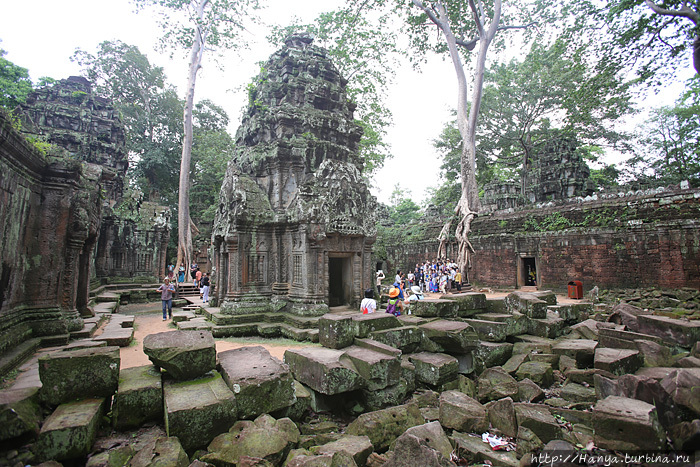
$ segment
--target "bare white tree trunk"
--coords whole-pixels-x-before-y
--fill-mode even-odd
[[[183,117],[184,133],[180,172],[178,208],[178,245],[177,264],[185,263],[188,272],[191,261],[193,250],[192,234],[189,199],[191,155],[193,139],[193,124],[192,117],[194,105],[194,96],[197,74],[201,66],[206,38],[200,27],[196,27],[189,60],[188,79]],[[210,0],[202,0],[197,6],[197,17],[201,20],[204,16],[204,12]]]

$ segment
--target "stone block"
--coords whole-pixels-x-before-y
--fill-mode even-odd
[[[530,318],[542,319],[546,317],[548,303],[531,293],[516,291],[506,296],[504,300],[507,308],[510,313],[516,311],[524,314]]]
[[[518,426],[514,406],[513,399],[508,397],[495,401],[489,402],[486,406],[489,417],[489,421],[492,427],[498,430],[504,435],[510,437],[517,437]]]
[[[637,332],[654,335],[660,337],[666,342],[671,344],[689,348],[700,340],[700,323],[696,320],[684,320],[672,318],[664,316],[650,315],[640,315],[638,318],[639,328]]]
[[[40,461],[56,460],[60,461],[85,457],[90,453],[104,409],[104,399],[87,399],[75,402],[71,402],[59,405],[53,413],[45,420],[38,438],[33,448],[34,456]]]
[[[548,407],[540,404],[514,403],[518,425],[530,429],[545,443],[555,439],[560,439],[564,436],[561,428],[556,420],[552,415]]]
[[[295,402],[290,406],[271,413],[276,418],[289,418],[295,421],[298,421],[303,419],[311,408],[311,391],[302,384],[296,380],[293,380],[294,388]]]
[[[595,403],[597,399],[595,389],[592,387],[588,387],[575,383],[568,383],[561,388],[560,393],[560,397],[574,404],[585,403]]]
[[[319,393],[327,395],[333,395],[355,390],[366,387],[366,383],[356,371],[340,361],[344,351],[326,348],[301,348],[299,349],[289,349],[285,351],[284,359],[297,380]]]
[[[609,396],[596,404],[593,410],[593,428],[595,432],[594,439],[597,446],[604,449],[627,451],[643,450],[650,451],[658,451],[664,449],[666,436],[658,420],[655,406],[642,401],[616,396]]]
[[[0,441],[4,441],[27,434],[38,434],[42,417],[41,411],[39,405],[39,399],[38,388],[24,388],[20,389],[4,389],[0,391]]]
[[[529,318],[523,314],[518,312],[511,313],[480,313],[474,317],[481,320],[504,323],[506,326],[505,332],[507,336],[514,336],[527,333],[529,329]]]
[[[482,312],[487,308],[486,297],[484,293],[467,292],[465,293],[443,295],[442,298],[450,300],[456,301],[458,305],[457,312],[457,316],[462,317],[472,316],[477,313]]]
[[[508,325],[507,323],[477,319],[470,319],[468,318],[464,321],[469,324],[478,335],[479,339],[491,342],[504,342],[508,334]]]
[[[209,453],[201,457],[202,461],[214,465],[237,466],[248,465],[243,462],[246,457],[263,459],[266,463],[258,465],[280,465],[292,448],[296,446],[299,441],[300,433],[296,425],[288,417],[277,420],[267,414],[263,414],[252,421],[240,421],[235,423],[227,433],[221,434],[212,440],[207,449]]]
[[[469,324],[462,322],[446,320],[436,320],[419,326],[423,333],[424,337],[434,342],[447,352],[456,353],[464,353],[469,352],[477,347],[479,340],[477,334]]]
[[[163,420],[163,395],[161,373],[157,368],[151,365],[121,369],[119,375],[119,384],[117,393],[114,398],[113,409],[113,421],[116,428],[120,430],[140,427],[144,422]]]
[[[397,357],[401,357],[402,353],[400,349],[387,345],[375,340],[367,338],[363,339],[355,338],[354,345],[364,348],[383,353],[390,356]]]
[[[506,342],[494,342],[480,341],[476,349],[471,352],[474,358],[474,364],[475,372],[479,373],[486,368],[502,365],[506,363],[513,353],[513,344]]]
[[[165,426],[168,436],[177,436],[184,449],[189,450],[203,447],[219,434],[227,431],[237,419],[237,409],[235,397],[218,372],[213,371],[199,379],[187,381],[165,381],[164,388],[164,398]]]
[[[494,451],[488,443],[484,443],[481,438],[457,432],[454,432],[451,438],[455,447],[455,451],[460,458],[466,459],[469,465],[478,464],[482,465],[486,464],[501,467],[517,467],[520,465],[514,452]]]
[[[177,437],[160,437],[147,442],[145,446],[135,454],[128,465],[131,467],[157,467],[161,466],[178,467],[186,467],[190,466],[189,458],[186,453]]]
[[[498,400],[507,397],[515,397],[518,393],[518,387],[517,382],[513,377],[500,367],[492,367],[483,371],[479,377],[477,385],[478,390],[477,395],[478,400],[483,403],[494,400]]]
[[[407,326],[403,327],[385,330],[370,332],[369,338],[384,344],[398,349],[405,353],[411,353],[415,351],[420,344],[423,337],[421,329],[416,326]]]
[[[547,363],[552,366],[553,369],[558,367],[559,359],[560,356],[556,354],[538,353],[533,353],[529,355],[530,361],[537,362]]]
[[[423,352],[409,355],[409,359],[415,367],[416,381],[435,386],[448,382],[457,378],[459,367],[457,359],[449,355],[445,354]]]
[[[161,333],[151,334],[145,337],[143,343],[143,351],[155,365],[167,371],[170,376],[178,380],[185,380],[199,377],[215,369],[216,365],[216,352],[214,339],[210,331],[170,331]]]
[[[562,334],[566,328],[566,322],[551,311],[547,311],[545,318],[536,318],[530,319],[528,329],[529,333],[536,336],[554,339]]]
[[[579,323],[587,319],[593,313],[593,304],[589,303],[576,303],[578,304],[555,305],[551,305],[547,308],[551,311],[558,313],[559,317],[565,320],[566,323],[570,324]]]
[[[356,331],[352,313],[347,314],[325,314],[319,320],[319,342],[325,347],[333,349],[340,349],[352,345]]]
[[[547,388],[551,386],[554,382],[552,365],[548,363],[542,362],[529,361],[521,364],[516,373],[516,377],[520,380],[527,378],[542,387]]]
[[[363,389],[360,390],[362,404],[364,405],[365,410],[373,411],[388,407],[402,404],[411,391],[411,387],[406,379],[401,378],[398,383],[384,388],[375,390]]]
[[[595,352],[594,361],[594,368],[604,370],[616,375],[620,375],[628,373],[635,373],[643,364],[643,358],[639,352],[635,350],[604,348],[597,348]]]
[[[376,451],[381,452],[389,448],[392,442],[411,427],[425,424],[425,419],[421,414],[417,404],[412,403],[362,414],[349,424],[346,430],[346,434],[358,436],[368,436]]]
[[[418,317],[457,317],[459,305],[457,301],[442,299],[425,299],[416,301],[411,304],[411,308],[412,314]]]
[[[401,375],[401,365],[400,360],[397,356],[389,355],[369,349],[356,346],[352,346],[344,349],[340,361],[355,370],[365,381],[367,390],[371,391],[385,388],[397,384]]]
[[[425,441],[428,446],[441,454],[444,458],[449,459],[452,451],[452,446],[442,427],[438,421],[434,421],[426,424],[412,427],[407,429],[404,434],[415,436],[417,438]]]
[[[39,374],[42,384],[40,393],[41,399],[51,405],[55,405],[85,397],[110,397],[117,389],[118,385],[120,361],[119,348],[111,346],[67,351],[57,351],[38,358]]]
[[[261,346],[252,346],[225,351],[218,354],[218,369],[227,386],[232,390],[236,398],[239,419],[252,419],[264,413],[270,413],[293,405],[295,401],[294,380],[288,366],[271,356],[268,350]]]
[[[343,435],[338,440],[319,446],[311,447],[311,452],[318,455],[326,455],[331,456],[336,453],[343,451],[351,455],[356,465],[360,466],[365,465],[369,456],[373,451],[373,447],[368,436]]]
[[[529,361],[529,355],[531,354],[525,353],[517,353],[519,354],[514,354],[510,357],[506,363],[502,365],[503,370],[510,374],[514,374],[522,363]]]
[[[531,379],[526,378],[517,383],[518,389],[516,399],[518,402],[531,403],[536,403],[541,401],[545,398],[545,394],[543,390],[535,383]]]
[[[474,432],[481,433],[488,430],[489,426],[489,419],[488,414],[484,406],[474,399],[458,391],[445,391],[440,396],[439,417],[440,423],[443,427],[456,430],[462,432]]]
[[[588,368],[593,366],[594,360],[595,350],[598,345],[598,342],[594,340],[584,339],[566,339],[552,346],[552,352],[559,355],[564,355],[575,359],[576,365],[580,368]]]
[[[696,368],[685,368],[681,369],[676,369],[671,372],[661,380],[661,385],[672,398],[676,404],[694,412],[696,416],[700,416],[700,369]]]
[[[354,333],[356,337],[362,338],[366,338],[373,332],[400,327],[402,326],[401,322],[395,315],[379,312],[368,314],[353,314],[352,319],[355,328]]]

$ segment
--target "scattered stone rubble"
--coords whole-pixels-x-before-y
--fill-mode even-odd
[[[3,442],[26,447],[6,453],[0,460],[8,465],[83,459],[90,465],[148,465],[401,466],[406,465],[445,466],[473,463],[514,466],[550,451],[586,452],[590,455],[615,452],[671,452],[692,454],[700,449],[700,323],[658,316],[628,304],[617,305],[610,314],[596,313],[592,304],[557,305],[555,294],[515,292],[502,299],[489,299],[478,293],[458,294],[414,303],[411,315],[332,313],[318,319],[319,346],[287,350],[282,364],[259,345],[217,353],[211,330],[179,330],[147,336],[143,346],[154,365],[120,370],[117,346],[72,346],[40,358],[40,386],[2,390],[0,396],[0,437]],[[157,422],[165,432],[134,450],[125,443],[95,444],[100,425],[107,419],[117,431],[134,430]],[[495,450],[481,438],[494,440],[514,450]]]

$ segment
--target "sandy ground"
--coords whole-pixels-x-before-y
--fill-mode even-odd
[[[134,342],[129,346],[120,348],[121,368],[126,368],[152,364],[143,351],[143,340],[145,336],[156,333],[176,330],[175,324],[171,324],[171,320],[163,321],[160,304],[148,303],[144,304],[137,304],[120,307],[119,314],[134,314]],[[282,344],[271,344],[275,340],[258,338],[243,338],[237,339],[229,338],[224,340],[216,339],[216,348],[217,352],[248,346],[254,346],[259,345],[265,347],[271,355],[282,361],[285,350],[294,347],[306,347],[312,344],[308,342],[301,342],[297,344],[292,341],[281,340]]]

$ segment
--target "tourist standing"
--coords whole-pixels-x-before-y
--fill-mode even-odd
[[[378,270],[376,274],[376,278],[377,296],[380,297],[381,295],[381,290],[382,280],[386,277],[382,270]]]
[[[163,317],[163,322],[168,318],[172,318],[172,303],[173,293],[175,290],[175,286],[172,284],[170,284],[170,280],[166,277],[164,281],[156,291],[161,292],[162,309]]]
[[[200,300],[202,297],[202,293],[203,293],[201,289],[201,283],[202,273],[198,267],[195,274],[195,287],[199,287],[200,289]]]
[[[377,304],[373,297],[374,293],[373,289],[367,289],[364,293],[364,297],[360,305],[360,309],[363,314],[370,314],[376,312]]]
[[[455,275],[455,284],[458,292],[461,292],[462,280],[462,275],[460,270],[458,269]]]
[[[209,277],[207,273],[203,273],[201,281],[202,289],[202,297],[203,303],[208,303],[209,299],[210,285],[210,281]]]
[[[181,263],[178,270],[178,283],[184,283],[185,279],[185,270],[184,263]]]
[[[193,261],[190,267],[190,272],[191,278],[194,282],[194,285],[197,286],[196,277],[196,273],[198,269],[198,266],[196,262],[194,261]]]

